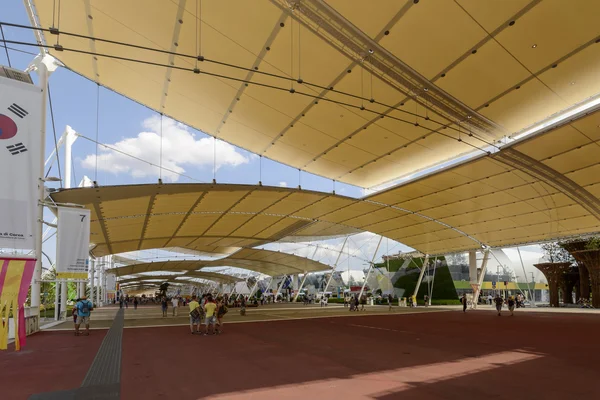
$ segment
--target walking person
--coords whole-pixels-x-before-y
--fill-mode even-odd
[[[425,307],[428,307],[429,305],[429,297],[426,293],[424,296],[424,301]]]
[[[77,302],[81,301],[79,300],[81,299],[76,299],[76,301],[72,309],[72,313],[73,321],[75,329],[75,331],[77,331],[76,327],[77,321]]]
[[[388,294],[388,311],[392,311],[393,305],[393,298],[391,294]]]
[[[190,330],[192,334],[200,334],[200,328],[201,318],[202,314],[200,305],[196,299],[196,295],[192,295],[192,299],[189,303],[190,315]]]
[[[494,300],[496,307],[498,317],[499,316],[501,316],[501,312],[503,304],[503,299],[500,294],[497,294]]]
[[[91,312],[93,309],[93,305],[91,301],[87,300],[87,296],[83,296],[76,304],[77,312],[77,318],[75,326],[75,336],[81,335],[79,330],[82,323],[85,324],[86,331],[84,335],[89,336],[89,324]]]
[[[463,305],[463,312],[465,313],[467,308],[468,300],[467,302],[466,294],[463,294],[463,295],[460,300],[462,305]]]
[[[178,308],[179,300],[175,295],[172,299],[172,316],[175,317],[178,315]]]
[[[167,298],[163,296],[161,299],[161,303],[162,315],[163,317],[167,317],[168,303]]]
[[[491,294],[492,293],[488,294],[487,298],[489,306],[490,305],[494,304],[493,303],[493,298]]]
[[[204,307],[205,315],[205,335],[208,335],[210,326],[212,326],[212,334],[217,335],[216,324],[217,320],[216,315],[217,304],[213,301],[212,295],[208,294]]]
[[[511,296],[510,296],[507,301],[508,308],[511,314],[511,316],[514,316],[515,303],[516,303],[515,299]]]
[[[360,298],[361,310],[361,311],[365,311],[365,307],[367,300],[366,301],[366,296],[364,295]]]
[[[218,298],[217,299],[217,309],[216,313],[217,323],[217,332],[218,334],[222,333],[223,327],[223,319],[224,315],[228,312],[228,309],[225,303],[221,297],[220,297]]]
[[[138,298],[136,297],[134,297],[133,302],[135,311],[136,310],[137,310],[138,305],[139,301],[138,303]]]

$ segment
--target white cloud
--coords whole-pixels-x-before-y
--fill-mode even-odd
[[[280,183],[279,181],[279,186],[282,187],[288,187],[288,186],[287,182],[283,181],[281,181]]]
[[[189,166],[214,168],[218,169],[224,166],[237,166],[246,164],[251,160],[247,156],[242,154],[233,146],[217,139],[216,146],[216,163],[214,163],[215,139],[206,137],[197,140],[194,134],[190,132],[186,126],[165,117],[162,123],[162,166],[174,172],[163,169],[162,176],[167,181],[176,182],[182,174],[186,172],[185,167]],[[160,154],[161,140],[160,133],[161,118],[156,116],[143,120],[144,131],[132,138],[127,138],[109,145],[118,150],[154,164],[154,166],[113,150],[99,146],[98,169],[116,174],[126,173],[136,178],[159,175]],[[86,156],[82,163],[83,168],[96,169],[96,157],[93,153]]]

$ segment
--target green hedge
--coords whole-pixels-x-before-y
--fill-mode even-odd
[[[457,300],[458,298],[453,279],[447,266],[443,266],[436,268],[433,288],[432,301],[445,301],[445,302]],[[414,264],[422,266],[424,259],[414,259],[415,263],[411,263],[410,268],[405,269],[408,273],[397,280],[394,286],[405,290],[405,297],[412,294],[418,281],[419,271]],[[428,293],[427,283],[423,280],[417,294],[417,301],[422,302],[424,298],[424,295]],[[390,266],[392,261],[404,261],[400,260],[390,260]]]

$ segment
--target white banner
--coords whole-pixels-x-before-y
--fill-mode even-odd
[[[33,249],[35,245],[35,230],[37,215],[38,181],[40,169],[41,103],[41,89],[33,85],[0,76],[0,237],[0,248]]]
[[[116,276],[113,274],[106,274],[106,290],[109,291],[116,291]]]
[[[56,260],[56,269],[58,278],[88,279],[88,267],[90,228],[90,210],[82,208],[58,207],[57,251]]]

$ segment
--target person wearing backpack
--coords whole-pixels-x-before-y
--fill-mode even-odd
[[[84,323],[86,328],[85,336],[89,336],[89,323],[91,311],[93,311],[93,306],[92,302],[88,300],[86,296],[84,296],[76,303],[77,315],[77,320],[75,326],[75,334],[76,336],[80,335],[79,329],[81,324]]]
[[[201,334],[200,330],[200,326],[202,315],[202,309],[200,305],[196,299],[196,295],[192,295],[192,300],[188,303],[190,311],[190,330],[192,334]],[[195,331],[194,327],[198,328]]]

